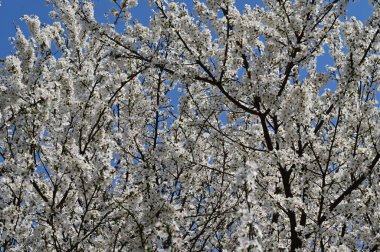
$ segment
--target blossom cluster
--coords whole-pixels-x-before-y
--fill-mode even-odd
[[[373,1],[374,12],[365,23],[345,16],[346,1],[265,0],[265,7],[247,5],[244,10],[238,9],[234,0],[195,0],[192,8],[178,1],[151,0],[152,16],[148,27],[132,19],[130,9],[138,4],[136,0],[114,0],[108,23],[97,22],[92,1],[72,0],[48,0],[55,10],[50,13],[54,23],[43,26],[37,16],[23,16],[30,38],[18,28],[14,39],[15,52],[0,63],[0,251],[327,251],[380,250],[379,182],[380,172],[380,113],[378,105],[380,72],[380,5]],[[320,60],[330,54],[333,64],[320,68]],[[120,32],[119,22],[124,22],[124,31]]]

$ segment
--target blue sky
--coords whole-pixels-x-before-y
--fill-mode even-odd
[[[48,16],[48,12],[52,9],[45,4],[45,0],[1,0],[0,13],[0,59],[12,53],[13,49],[9,39],[11,37],[15,35],[15,26],[20,26],[24,31],[28,30],[21,20],[20,22],[20,17],[26,14],[30,15],[33,14],[38,15],[43,23],[49,23],[52,21]],[[367,0],[357,0],[356,2],[351,4],[348,10],[349,16],[355,16],[359,19],[365,21],[372,11]],[[134,18],[139,20],[147,25],[151,11],[148,5],[148,0],[139,0],[139,6],[133,9],[132,10]],[[94,0],[98,20],[104,20],[104,14],[112,5],[111,0]],[[262,0],[235,0],[239,8],[243,9],[245,4],[249,4],[253,5],[262,3]],[[191,4],[192,0],[184,0],[184,2]]]

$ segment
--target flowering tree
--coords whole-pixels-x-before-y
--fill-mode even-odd
[[[379,189],[380,148],[379,111],[376,98],[380,75],[380,5],[373,1],[374,11],[365,25],[353,18],[348,20],[344,17],[346,1],[265,0],[265,6],[238,10],[233,0],[194,1],[194,9],[182,3],[156,0],[151,2],[154,14],[148,27],[131,20],[129,9],[138,3],[134,0],[115,0],[109,25],[97,23],[91,1],[67,0],[49,0],[55,9],[50,16],[58,22],[42,27],[37,16],[24,16],[30,31],[29,39],[18,28],[14,41],[16,52],[5,59],[0,70],[0,180],[0,251],[320,251],[378,250],[380,246]],[[325,69],[317,67],[320,57],[327,53],[333,58],[333,64]],[[117,32],[120,21],[125,23],[124,32]]]

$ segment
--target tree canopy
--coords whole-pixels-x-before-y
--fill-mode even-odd
[[[22,17],[30,29],[28,37],[18,28],[14,39],[15,53],[5,58],[0,65],[0,245],[0,251],[294,251],[378,251],[380,246],[380,128],[378,100],[380,73],[380,4],[372,0],[374,11],[365,23],[344,15],[348,1],[330,0],[264,0],[265,7],[247,5],[244,10],[237,9],[234,0],[194,0],[193,9],[178,1],[151,0],[153,14],[147,27],[131,17],[130,9],[138,4],[136,0],[115,0],[109,23],[100,23],[95,19],[93,2],[84,0],[48,0],[55,10],[49,14],[55,23],[42,25],[37,16]],[[332,65],[321,68],[318,63],[325,54],[332,58]]]

